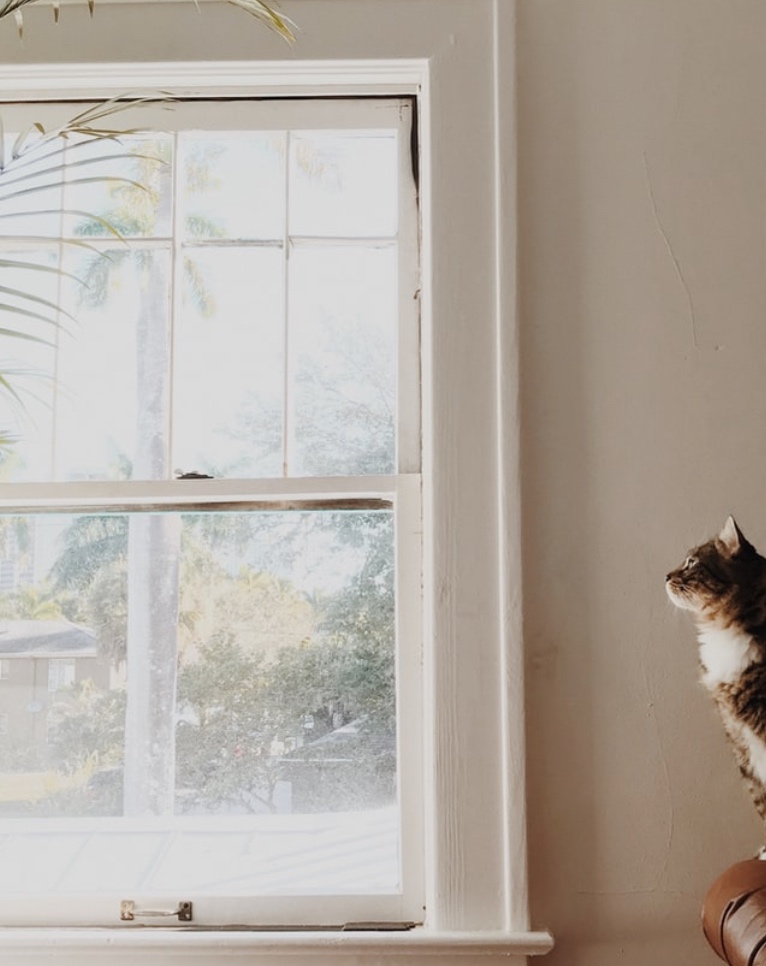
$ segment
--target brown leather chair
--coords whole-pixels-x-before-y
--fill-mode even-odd
[[[705,936],[714,950],[724,961],[732,966],[766,966],[766,860],[751,859],[734,864],[722,874],[710,888],[705,898],[702,913],[702,923]]]

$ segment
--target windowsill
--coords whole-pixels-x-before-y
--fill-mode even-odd
[[[1,927],[0,932],[0,954],[11,952],[29,955],[51,954],[102,957],[105,951],[129,953],[132,959],[148,955],[182,953],[186,956],[211,954],[231,956],[299,956],[331,954],[334,958],[340,956],[381,955],[394,956],[483,956],[498,955],[534,956],[547,954],[555,943],[548,932],[441,932],[419,929],[403,932],[211,931],[198,931],[159,927],[97,928],[57,928]]]

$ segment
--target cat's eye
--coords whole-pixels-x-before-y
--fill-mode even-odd
[[[682,568],[686,570],[691,569],[697,564],[697,559],[691,555],[686,558],[686,559]]]

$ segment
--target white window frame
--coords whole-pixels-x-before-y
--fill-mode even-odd
[[[378,922],[383,923],[421,922],[424,902],[422,715],[421,512],[418,216],[410,147],[414,111],[412,97],[358,98],[244,98],[223,102],[180,97],[171,105],[146,105],[121,113],[114,126],[171,132],[199,131],[393,131],[396,135],[396,179],[399,184],[396,235],[382,243],[396,243],[398,266],[398,304],[395,321],[398,362],[394,387],[397,394],[396,467],[389,475],[322,476],[234,479],[27,482],[6,484],[0,490],[0,510],[24,515],[54,509],[59,513],[141,512],[165,508],[178,512],[203,512],[206,503],[236,512],[290,500],[300,503],[343,501],[352,506],[378,501],[391,508],[396,534],[396,637],[398,746],[397,750],[399,889],[302,893],[299,874],[288,895],[206,893],[177,884],[178,891],[149,896],[98,891],[78,898],[62,896],[42,905],[37,896],[3,896],[0,902],[0,925],[31,925],[96,926],[120,925],[120,899],[131,898],[138,906],[173,909],[182,901],[193,901],[195,927],[215,928],[232,922],[258,928]],[[59,101],[7,107],[3,116],[6,131],[25,131],[33,121],[51,129],[84,108],[82,104]],[[48,662],[48,693],[64,690],[75,673],[74,659],[51,658]],[[150,691],[150,668],[140,664],[130,672],[129,696]],[[281,249],[288,277],[292,236]],[[130,819],[121,819],[114,826],[130,834]],[[159,242],[174,246],[180,244],[175,235]],[[168,840],[177,828],[170,820],[166,829]],[[222,819],[219,828],[224,842],[228,828]],[[375,244],[374,239],[358,238],[363,245]],[[125,787],[132,779],[126,762]],[[82,820],[76,828],[90,831]],[[188,830],[188,817],[179,821]],[[165,827],[159,819],[155,831]]]
[[[163,966],[192,955],[199,966],[220,961],[221,952],[255,962],[288,955],[290,963],[334,963],[347,956],[359,964],[405,956],[408,963],[433,962],[434,955],[510,963],[551,949],[549,934],[530,931],[527,890],[520,533],[518,350],[515,262],[514,3],[507,0],[342,0],[349,9],[364,14],[354,31],[339,28],[338,0],[295,0],[284,8],[302,27],[299,47],[287,50],[269,41],[265,61],[121,63],[121,37],[97,48],[105,63],[28,65],[0,68],[0,99],[66,98],[93,86],[103,94],[160,89],[188,92],[409,93],[419,97],[423,240],[422,349],[424,380],[423,406],[425,665],[426,917],[422,929],[396,934],[200,933],[161,929],[102,931],[0,930],[0,950],[14,951],[18,966],[36,964],[55,941],[59,963],[102,962],[105,947],[111,962],[135,962]],[[332,8],[334,27],[320,20]]]

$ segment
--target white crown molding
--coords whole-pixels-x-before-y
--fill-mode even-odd
[[[79,63],[0,65],[0,100],[68,100],[97,90],[100,98],[129,93],[165,91],[177,96],[235,96],[262,92],[271,95],[310,91],[315,95],[380,93],[415,94],[421,91],[427,71],[426,60],[258,61]]]

